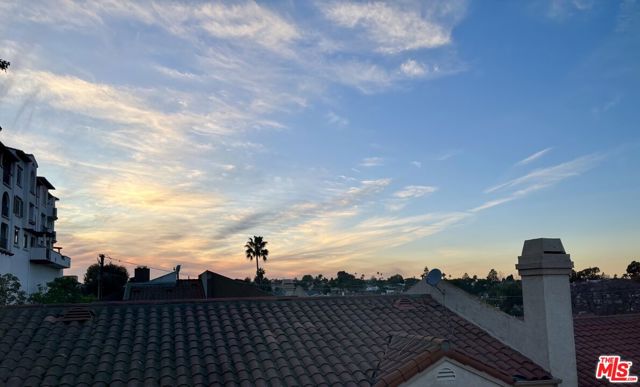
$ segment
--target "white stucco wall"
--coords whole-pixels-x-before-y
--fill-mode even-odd
[[[52,281],[56,278],[61,277],[63,273],[61,269],[52,268],[44,265],[38,264],[31,264],[31,271],[29,287],[29,293],[34,292],[38,290],[38,285],[46,286],[47,283]]]
[[[38,290],[38,285],[47,283],[63,275],[62,270],[48,265],[31,263],[31,233],[26,230],[31,229],[41,231],[44,227],[53,232],[55,228],[55,219],[50,225],[47,217],[54,216],[55,206],[55,200],[48,200],[48,190],[45,184],[36,183],[34,192],[31,191],[31,174],[37,175],[37,163],[33,156],[29,156],[30,162],[18,157],[17,162],[13,159],[12,163],[10,184],[5,184],[2,180],[2,166],[0,162],[0,202],[5,192],[9,198],[9,211],[8,216],[0,216],[0,222],[6,224],[8,229],[7,237],[8,241],[6,252],[0,252],[0,275],[10,273],[18,277],[21,283],[21,289],[29,294]],[[23,201],[23,215],[18,217],[15,213],[15,196]],[[29,218],[29,205],[33,204],[34,212],[33,223]],[[21,184],[18,185],[17,172],[18,165],[22,170]],[[14,243],[14,229],[18,227],[18,244]],[[24,245],[24,235],[28,237],[26,249]],[[36,238],[36,245],[38,245],[39,238]],[[0,155],[0,159],[8,155]],[[44,222],[41,215],[45,216]]]
[[[452,311],[477,325],[499,340],[522,353],[527,353],[527,349],[523,340],[527,335],[527,330],[523,320],[505,313],[483,302],[459,288],[445,281],[441,281],[438,286],[444,293],[444,295],[437,289],[422,280],[407,291],[408,294],[427,294]]]
[[[14,256],[0,255],[0,275],[10,273],[16,276],[20,281],[21,285],[21,289],[30,294],[38,290],[38,285],[44,285],[63,275],[62,269],[58,269],[48,266],[40,264],[34,264],[30,263],[29,255],[28,251],[20,251],[14,250]]]

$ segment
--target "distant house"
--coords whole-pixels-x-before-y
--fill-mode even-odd
[[[601,280],[590,280],[572,283],[571,285],[573,314],[584,314],[607,315],[630,313],[640,313],[640,281],[624,279],[605,279]]]
[[[46,178],[37,175],[38,164],[34,156],[18,149],[8,147],[0,142],[0,165],[2,172],[2,184],[0,184],[1,209],[0,224],[0,274],[10,273],[18,277],[23,288],[28,294],[37,291],[39,285],[44,285],[63,275],[63,270],[70,267],[71,261],[69,257],[61,254],[61,248],[55,246],[57,239],[55,228],[55,222],[58,218],[56,203],[58,199],[49,192],[56,189]]]
[[[261,297],[266,297],[271,295],[246,282],[232,279],[210,271],[206,271],[199,275],[198,279],[179,279],[178,272],[172,272],[149,281],[149,268],[135,268],[135,275],[130,282],[126,284],[123,300],[184,300],[214,298]]]
[[[272,294],[280,296],[289,296],[304,297],[310,295],[301,285],[297,284],[294,279],[283,279],[281,280],[276,280],[272,281]]]
[[[0,315],[0,385],[219,386],[501,386],[594,386],[603,384],[593,376],[599,352],[614,353],[634,362],[632,373],[638,374],[639,345],[640,315],[572,319],[569,286],[571,263],[559,240],[534,240],[526,242],[517,267],[523,279],[525,313],[524,320],[509,316],[484,304],[444,281],[434,288],[422,281],[412,288],[412,294],[341,297],[278,297],[218,298],[202,300],[146,301],[48,306],[16,306],[5,308]]]

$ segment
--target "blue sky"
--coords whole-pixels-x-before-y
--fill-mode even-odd
[[[623,273],[630,260],[639,258],[637,238],[640,234],[639,173],[640,2],[566,1],[495,2],[202,2],[3,2],[0,6],[0,57],[12,61],[9,72],[0,74],[0,140],[37,156],[41,172],[55,184],[59,201],[59,243],[73,260],[69,273],[82,274],[100,251],[120,259],[166,269],[182,263],[186,273],[196,275],[206,268],[236,277],[251,275],[253,264],[243,257],[243,244],[250,235],[263,235],[270,243],[267,276],[292,277],[307,273],[333,275],[339,270],[361,273],[418,275],[425,265],[456,275],[466,272],[482,275],[492,269],[511,274],[525,238],[560,237],[579,268],[596,265],[608,273]]]

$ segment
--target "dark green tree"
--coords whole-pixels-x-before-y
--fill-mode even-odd
[[[10,66],[10,62],[2,59],[0,59],[0,70],[2,70],[6,72],[9,66]]]
[[[77,303],[83,303],[95,301],[95,297],[88,295],[84,295],[82,286],[75,277],[59,277],[48,283],[46,287],[40,288],[39,291],[31,295],[29,299],[30,303],[41,304]]]
[[[10,305],[23,304],[27,300],[26,293],[21,289],[21,285],[19,279],[14,275],[10,273],[5,273],[7,274],[0,275],[0,306],[6,305]]]
[[[495,269],[491,269],[488,274],[486,279],[491,282],[500,282],[497,271]]]
[[[256,278],[258,277],[259,267],[259,260],[261,259],[266,263],[269,253],[269,252],[266,246],[268,242],[264,240],[262,236],[253,236],[252,238],[250,237],[248,241],[245,245],[246,258],[250,260],[255,260],[256,264]]]
[[[270,280],[266,277],[266,273],[264,269],[263,268],[259,268],[256,275],[254,279],[254,284],[259,288],[264,291],[271,292],[271,280]]]
[[[387,279],[387,283],[391,285],[395,285],[404,283],[404,279],[401,274],[396,274],[391,276]]]
[[[102,300],[122,300],[124,292],[124,287],[128,281],[129,275],[127,270],[124,266],[116,265],[112,263],[104,265],[102,277]],[[98,293],[98,284],[100,265],[98,264],[93,264],[88,268],[84,278],[84,283],[86,292],[97,297]]]
[[[297,281],[304,290],[308,290],[313,283],[314,281],[313,275],[307,274],[303,276],[301,280]]]
[[[589,280],[594,280],[603,279],[603,274],[600,274],[600,269],[597,267],[590,267],[577,272],[573,270],[570,277],[570,282],[575,282]]]
[[[640,262],[634,260],[627,266],[626,271],[627,276],[631,279],[638,280],[640,280]]]

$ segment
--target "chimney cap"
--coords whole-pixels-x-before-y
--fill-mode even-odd
[[[521,276],[554,274],[558,275],[569,275],[573,267],[573,263],[570,259],[570,255],[566,253],[560,239],[556,238],[539,238],[525,241],[523,246],[522,255],[518,257],[518,262],[516,268]]]
[[[546,254],[566,254],[560,238],[538,238],[537,239],[525,240],[522,252],[522,256],[526,256]]]

